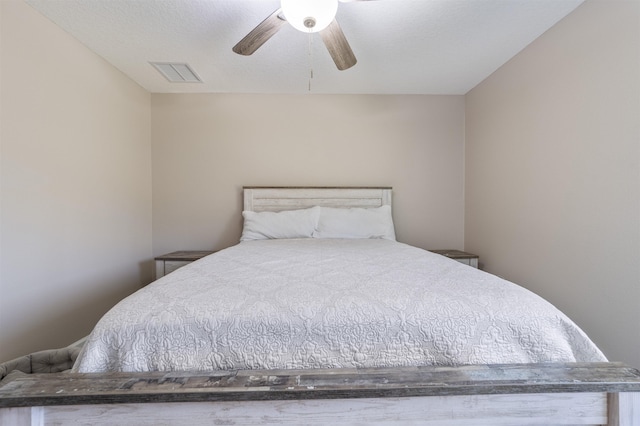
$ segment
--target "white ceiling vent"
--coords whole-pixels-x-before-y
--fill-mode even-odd
[[[184,63],[171,63],[149,62],[170,82],[176,82],[180,83],[184,82],[189,83],[201,83],[202,81],[196,73],[192,70],[188,64]]]

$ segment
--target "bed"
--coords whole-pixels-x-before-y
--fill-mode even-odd
[[[278,188],[244,187],[244,227],[241,242],[171,273],[120,302],[102,318],[88,338],[70,375],[75,381],[58,390],[73,397],[64,404],[77,407],[64,412],[99,423],[100,415],[83,404],[98,404],[110,422],[123,406],[169,419],[179,403],[190,413],[189,423],[199,415],[213,424],[266,424],[304,421],[299,424],[412,424],[640,424],[637,410],[640,381],[638,371],[609,361],[578,326],[544,299],[517,285],[433,253],[395,241],[391,188]],[[12,382],[14,393],[28,394],[38,387],[41,398],[30,404],[52,404],[41,395],[53,392],[26,380]]]

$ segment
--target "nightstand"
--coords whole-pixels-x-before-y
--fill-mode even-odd
[[[163,276],[168,274],[173,271],[194,261],[213,253],[215,251],[176,251],[161,256],[155,257],[155,279],[158,279]]]
[[[469,253],[457,250],[430,250],[431,252],[439,254],[457,261],[475,268],[478,268],[478,264],[479,256]]]

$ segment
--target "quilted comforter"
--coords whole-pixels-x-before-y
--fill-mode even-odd
[[[526,289],[492,275],[418,248],[389,240],[296,239],[247,241],[192,263],[158,280],[121,301],[101,319],[90,336],[74,367],[78,372],[324,368],[593,361],[605,361],[603,354],[573,322],[549,303]]]

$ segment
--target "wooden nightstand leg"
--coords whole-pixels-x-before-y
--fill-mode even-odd
[[[155,263],[155,278],[156,280],[164,276],[164,261],[160,260],[156,260]]]

